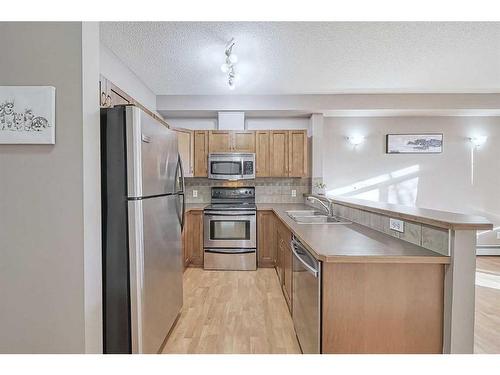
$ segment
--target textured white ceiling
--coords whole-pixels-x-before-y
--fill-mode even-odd
[[[101,40],[109,48],[158,95],[267,94],[295,94],[353,92],[500,92],[500,23],[412,23],[254,22],[102,22],[101,27]],[[232,36],[238,41],[233,51],[240,57],[236,69],[239,76],[236,90],[230,92],[220,67],[224,60],[224,46]]]

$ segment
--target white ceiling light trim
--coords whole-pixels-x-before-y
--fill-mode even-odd
[[[236,77],[235,66],[238,60],[237,56],[232,52],[233,48],[235,45],[235,39],[233,38],[226,44],[225,53],[225,62],[221,66],[221,70],[223,73],[227,73],[227,78],[229,89],[234,90],[235,88],[235,81]]]

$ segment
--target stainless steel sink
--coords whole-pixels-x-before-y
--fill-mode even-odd
[[[324,216],[326,215],[322,212],[314,210],[289,210],[291,211],[286,211],[287,214],[292,217],[299,216],[314,216],[319,215]]]
[[[285,211],[293,220],[299,224],[349,224],[350,222],[342,218],[334,216],[328,216],[323,213],[319,211],[311,210],[297,210],[293,211]]]

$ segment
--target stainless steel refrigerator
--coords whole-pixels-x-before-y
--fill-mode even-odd
[[[178,152],[177,137],[175,133],[136,106],[122,106],[101,110],[101,153],[103,264],[103,331],[104,353],[155,353],[159,352],[182,307],[183,300],[181,234],[184,218],[184,187],[181,161]]]

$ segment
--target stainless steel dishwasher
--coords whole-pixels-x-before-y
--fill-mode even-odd
[[[292,292],[293,296],[292,300],[293,306],[293,320],[296,333],[301,349],[304,354],[317,354],[321,353],[321,262],[316,260],[296,237],[292,236],[291,244],[293,255],[293,285]]]

